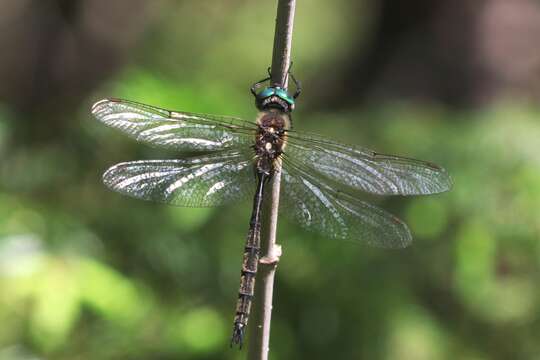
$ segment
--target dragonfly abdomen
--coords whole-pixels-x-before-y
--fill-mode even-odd
[[[241,348],[248,321],[255,289],[255,278],[257,273],[260,250],[260,241],[261,223],[260,219],[263,197],[264,185],[269,177],[265,172],[258,172],[258,181],[257,190],[255,194],[249,230],[244,250],[239,291],[233,329],[233,334],[231,340],[231,346],[237,343]]]
[[[242,270],[241,271],[241,277],[235,316],[234,323],[233,335],[231,343],[242,345],[244,333],[247,326],[250,313],[252,300],[254,295],[255,279],[257,272],[260,250],[260,226],[258,226],[249,232],[246,246],[244,250]]]

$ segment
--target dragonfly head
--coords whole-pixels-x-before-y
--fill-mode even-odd
[[[283,112],[288,113],[294,110],[295,101],[293,97],[289,95],[287,91],[280,87],[274,87],[270,86],[272,87],[267,87],[255,95],[255,102],[258,109],[262,111],[272,109],[277,109]]]

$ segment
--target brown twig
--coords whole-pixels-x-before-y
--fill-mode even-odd
[[[248,357],[249,360],[268,360],[270,332],[274,278],[277,264],[281,255],[281,247],[276,242],[278,212],[281,177],[281,161],[278,160],[272,182],[271,206],[269,214],[268,229],[268,235],[262,238],[262,252],[256,284],[255,298],[253,305],[253,317],[250,329]],[[275,34],[271,71],[271,85],[287,88],[291,49],[293,24],[296,0],[278,0]]]

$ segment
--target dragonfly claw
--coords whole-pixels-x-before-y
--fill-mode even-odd
[[[245,331],[244,325],[240,323],[235,323],[234,325],[233,332],[230,344],[231,349],[234,345],[239,345],[239,349],[241,349],[243,344],[244,337]]]

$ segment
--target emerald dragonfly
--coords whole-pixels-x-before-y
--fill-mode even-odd
[[[281,187],[280,214],[287,214],[305,228],[318,232],[329,238],[350,240],[385,248],[403,248],[411,243],[412,237],[406,225],[393,215],[360,199],[361,192],[383,195],[415,195],[439,193],[449,190],[451,183],[448,173],[442,168],[429,162],[378,153],[361,147],[345,145],[314,134],[306,134],[292,129],[291,114],[300,91],[299,83],[291,76],[296,85],[296,92],[291,96],[284,88],[273,85],[263,87],[268,78],[255,83],[251,88],[259,112],[254,123],[238,118],[168,110],[131,101],[111,98],[99,101],[91,107],[93,115],[106,125],[118,129],[135,139],[158,147],[174,150],[180,155],[178,159],[129,161],[112,166],[103,174],[103,181],[110,189],[132,197],[186,207],[210,207],[235,202],[253,196],[253,208],[244,250],[240,284],[231,344],[242,345],[252,302],[260,250],[261,215],[265,189],[278,167],[281,171]]]

